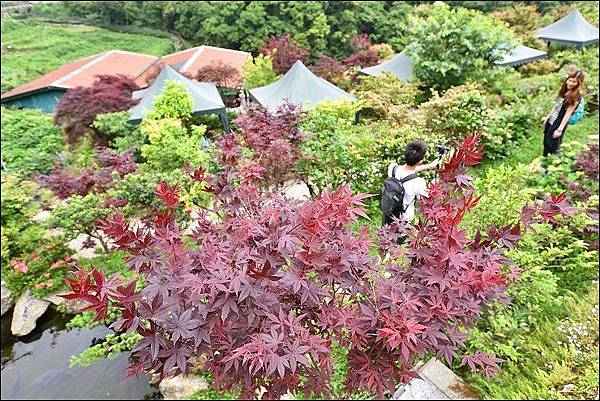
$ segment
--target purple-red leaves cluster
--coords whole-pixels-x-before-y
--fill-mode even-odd
[[[315,74],[333,83],[337,83],[341,81],[344,77],[344,73],[346,69],[343,63],[335,59],[324,54],[320,54],[319,58],[315,64],[309,66],[309,69]]]
[[[252,158],[254,162],[264,167],[265,171],[261,172],[255,169],[254,174],[257,179],[262,175],[263,181],[268,184],[281,184],[288,178],[302,155],[300,146],[307,136],[298,128],[304,116],[300,111],[300,107],[286,101],[272,113],[268,109],[251,106],[247,113],[241,114],[233,122],[240,127],[245,143],[253,152]]]
[[[219,62],[210,64],[199,69],[196,75],[195,79],[204,82],[210,82],[214,83],[218,86],[226,88],[233,88],[239,80],[239,73],[237,69],[229,64],[225,64],[219,61]]]
[[[260,167],[240,163],[241,147],[232,133],[219,142],[222,170],[217,176],[208,176],[204,170],[187,168],[188,174],[215,195],[213,210],[200,212],[187,242],[173,217],[179,205],[176,189],[162,185],[156,190],[167,209],[146,227],[131,227],[120,214],[102,222],[102,228],[118,247],[131,255],[126,263],[145,277],[145,286],[137,293],[130,283],[79,270],[71,281],[72,298],[85,299],[101,318],[110,304],[119,308],[123,316],[114,327],[138,332],[143,338],[134,350],[134,361],[127,373],[131,375],[144,371],[162,374],[188,372],[193,357],[206,357],[203,369],[212,372],[217,389],[240,389],[242,398],[256,398],[260,388],[267,389],[262,398],[277,399],[291,389],[328,396],[332,367],[332,342],[348,348],[349,370],[346,377],[346,391],[367,390],[379,393],[393,392],[399,382],[407,382],[416,375],[411,370],[416,360],[430,351],[451,363],[458,355],[466,336],[461,330],[474,324],[484,306],[493,299],[500,299],[508,281],[519,274],[514,268],[510,273],[502,252],[520,237],[520,224],[490,230],[486,238],[469,239],[459,223],[466,212],[477,205],[465,169],[482,157],[476,136],[468,137],[430,190],[430,197],[421,201],[422,216],[412,230],[396,221],[380,231],[381,248],[392,256],[386,264],[370,254],[373,245],[367,227],[355,233],[348,225],[364,215],[362,200],[367,195],[355,194],[346,186],[334,191],[325,190],[320,198],[299,204],[288,202],[278,194],[259,190]],[[547,220],[568,210],[563,198],[556,197],[525,210],[529,224],[538,215]],[[462,357],[462,363],[492,375],[499,360],[484,352]],[[406,249],[396,247],[394,240],[400,230],[408,237]]]
[[[83,196],[90,192],[104,192],[113,186],[114,174],[116,172],[119,178],[136,171],[138,167],[133,159],[133,155],[131,151],[127,151],[120,155],[116,152],[106,147],[97,146],[95,150],[94,160],[95,167],[87,168],[79,173],[70,172],[64,167],[56,166],[51,174],[39,176],[39,180],[41,185],[52,190],[57,197],[61,199],[65,199],[73,195],[79,195]]]
[[[298,59],[306,65],[310,52],[303,48],[296,42],[292,39],[290,33],[285,34],[280,36],[271,36],[267,39],[265,45],[258,51],[264,55],[270,55],[273,62],[273,69],[278,74],[285,74]]]
[[[88,87],[78,87],[68,90],[58,103],[54,119],[56,124],[63,127],[67,135],[67,142],[73,143],[88,130],[98,114],[115,112],[127,110],[139,101],[131,98],[132,92],[139,88],[131,78],[123,75],[98,75],[92,86]]]
[[[351,45],[354,52],[343,60],[343,64],[348,67],[358,66],[362,68],[373,66],[379,63],[379,56],[377,51],[371,48],[372,46],[371,40],[367,34],[360,34],[351,38]]]

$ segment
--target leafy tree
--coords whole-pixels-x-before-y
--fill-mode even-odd
[[[197,81],[212,82],[221,87],[228,87],[230,88],[235,86],[234,82],[238,77],[239,74],[236,68],[228,64],[225,64],[221,62],[217,62],[203,67],[199,69],[195,78]]]
[[[396,223],[380,232],[379,248],[390,252],[390,262],[382,264],[369,254],[373,245],[365,230],[355,233],[347,226],[364,215],[361,202],[366,195],[352,193],[346,186],[299,205],[290,204],[277,194],[258,191],[261,174],[240,164],[242,148],[231,133],[219,144],[222,171],[216,176],[208,176],[201,168],[191,175],[215,195],[216,220],[203,212],[188,244],[172,217],[179,204],[178,191],[163,184],[156,192],[167,210],[158,215],[150,227],[132,230],[122,214],[104,220],[101,226],[120,249],[130,254],[127,264],[147,278],[145,286],[136,292],[135,282],[105,276],[102,272],[78,270],[69,282],[73,292],[64,297],[87,299],[99,319],[105,318],[110,306],[118,307],[123,317],[112,326],[119,331],[136,332],[143,337],[133,351],[134,361],[127,371],[130,376],[144,371],[165,374],[189,372],[192,358],[206,356],[205,369],[214,376],[213,385],[220,390],[240,389],[242,398],[255,398],[261,386],[266,390],[265,398],[274,399],[295,388],[307,394],[328,395],[332,369],[332,342],[348,348],[347,391],[363,389],[383,394],[394,391],[399,381],[407,382],[416,375],[410,371],[418,357],[430,351],[450,362],[458,358],[473,371],[480,369],[488,376],[495,373],[499,361],[493,354],[478,352],[460,357],[457,352],[467,335],[460,330],[473,325],[485,305],[501,297],[507,284],[518,277],[518,271],[509,270],[502,252],[516,244],[524,227],[570,213],[564,197],[555,197],[524,207],[520,220],[501,228],[492,228],[470,240],[458,226],[464,215],[477,205],[466,169],[482,160],[477,138],[469,135],[440,174],[440,181],[430,186],[431,196],[423,201],[421,218],[413,231]],[[407,234],[410,247],[403,249],[395,246],[399,232]]]
[[[304,133],[299,129],[299,125],[305,117],[300,111],[300,107],[287,102],[278,107],[273,113],[267,109],[252,105],[246,114],[240,114],[233,122],[240,127],[246,146],[252,150],[253,161],[258,164],[257,170],[262,168],[265,183],[281,185],[294,174],[296,165],[302,156],[300,145],[305,139]]]
[[[260,50],[260,54],[268,55],[272,58],[274,71],[279,74],[285,74],[297,60],[299,60],[306,64],[310,53],[292,39],[290,34],[287,33],[279,37],[272,36],[268,38],[264,46]]]
[[[344,74],[346,70],[346,68],[343,63],[333,58],[321,53],[317,61],[312,65],[308,67],[313,73],[335,84],[339,83],[345,78]]]
[[[63,127],[67,135],[68,142],[73,143],[88,130],[98,114],[102,114],[127,110],[139,101],[131,98],[132,92],[139,88],[131,78],[123,75],[98,75],[91,87],[78,87],[68,90],[58,103],[54,119],[56,124]]]
[[[412,33],[413,40],[408,47],[408,52],[413,58],[413,69],[416,76],[425,86],[442,90],[471,81],[484,81],[490,77],[490,71],[495,68],[494,62],[502,58],[505,53],[511,50],[516,44],[508,28],[496,19],[486,16],[475,11],[460,8],[454,9],[443,3],[437,2],[427,18],[418,20]]]
[[[201,147],[201,143],[207,128],[202,125],[190,125],[193,108],[193,98],[182,83],[167,81],[160,95],[156,96],[153,101],[153,108],[143,120],[139,127],[139,131],[148,141],[141,146],[141,154],[145,161],[156,170],[166,172],[181,168],[186,163],[193,163],[197,165],[205,165],[208,161],[208,154]]]
[[[281,76],[274,72],[273,63],[271,57],[267,55],[257,55],[259,56],[247,58],[242,68],[244,73],[244,88],[247,90],[267,85],[280,78]]]

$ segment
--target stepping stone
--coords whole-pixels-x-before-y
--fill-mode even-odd
[[[450,399],[435,386],[426,380],[415,378],[410,381],[407,385],[403,386],[397,390],[392,399],[397,400],[446,400]]]

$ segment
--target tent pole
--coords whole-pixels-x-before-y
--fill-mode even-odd
[[[224,114],[219,114],[219,117],[222,123],[224,130],[225,133],[230,133],[231,131],[231,129],[226,115]]]

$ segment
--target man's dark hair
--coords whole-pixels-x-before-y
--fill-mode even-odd
[[[405,163],[410,166],[416,165],[419,161],[423,160],[427,151],[428,147],[426,143],[422,141],[411,141],[407,146],[405,152]]]

